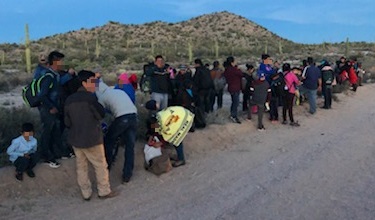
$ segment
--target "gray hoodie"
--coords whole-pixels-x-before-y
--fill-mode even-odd
[[[137,110],[135,106],[128,95],[123,91],[121,90],[111,88],[107,85],[101,80],[100,79],[98,91],[97,89],[96,94],[96,95],[100,104],[102,104],[106,110],[110,111],[111,114],[116,118],[124,115],[137,113]]]

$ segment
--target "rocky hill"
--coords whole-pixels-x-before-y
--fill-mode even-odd
[[[298,44],[277,35],[241,16],[224,11],[200,16],[179,23],[169,23],[157,21],[140,25],[124,24],[112,21],[104,25],[88,29],[83,28],[65,33],[51,36],[31,42],[32,63],[36,63],[39,52],[48,52],[55,49],[59,50],[67,55],[66,63],[70,66],[77,68],[93,68],[99,66],[109,72],[114,72],[120,69],[140,69],[144,63],[152,60],[155,55],[160,54],[166,57],[167,61],[172,64],[185,63],[191,63],[194,58],[198,57],[203,58],[204,62],[211,62],[216,59],[221,60],[230,55],[237,57],[240,62],[257,62],[261,54],[266,52],[281,60],[299,60],[309,55],[313,55],[318,58],[330,56],[334,57],[344,54],[363,57],[365,52],[374,58],[375,45],[363,42],[328,44],[312,45]],[[0,60],[0,71],[4,67],[24,71],[24,45],[10,44],[0,44]]]

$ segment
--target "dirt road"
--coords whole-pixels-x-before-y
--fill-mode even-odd
[[[185,148],[188,164],[159,177],[142,170],[141,152],[142,146],[137,146],[138,159],[135,174],[131,182],[125,185],[120,184],[119,179],[121,164],[116,164],[116,169],[111,174],[112,186],[121,193],[118,197],[104,201],[94,198],[89,202],[82,201],[75,181],[74,160],[63,161],[63,166],[55,171],[41,165],[35,170],[38,176],[35,180],[27,179],[21,184],[16,182],[12,176],[13,168],[0,169],[1,186],[0,215],[9,219],[192,219],[375,219],[375,97],[373,93],[375,85],[367,85],[358,89],[357,94],[351,94],[339,103],[334,103],[332,110],[319,109],[316,115],[296,114],[302,127],[294,128],[283,125],[271,125],[267,123],[265,132],[257,132],[254,125],[256,121],[244,122],[240,125],[228,124],[224,126],[214,125],[208,129],[188,135]]]

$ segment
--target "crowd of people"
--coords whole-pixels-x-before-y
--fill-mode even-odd
[[[147,157],[145,168],[159,174],[169,171],[171,167],[185,166],[185,160],[182,142],[177,145],[165,141],[158,130],[162,120],[155,114],[172,106],[181,106],[193,113],[195,117],[189,132],[206,127],[206,118],[209,113],[223,108],[223,96],[226,87],[231,99],[231,103],[228,116],[231,121],[240,125],[239,108],[247,114],[246,120],[251,121],[255,112],[257,116],[257,129],[264,132],[263,115],[268,112],[271,123],[279,123],[279,107],[282,107],[282,124],[293,126],[300,126],[293,116],[293,107],[306,99],[309,104],[309,114],[315,114],[317,110],[316,98],[319,91],[324,96],[324,109],[330,109],[332,105],[332,87],[337,84],[349,84],[354,92],[362,84],[361,66],[355,59],[349,60],[342,56],[334,65],[326,60],[316,63],[312,57],[308,57],[300,66],[292,67],[290,63],[280,63],[267,54],[263,54],[258,69],[251,64],[246,64],[246,71],[241,70],[234,57],[228,57],[221,66],[218,61],[214,61],[211,68],[200,59],[194,60],[194,69],[182,64],[175,68],[166,63],[161,55],[156,56],[154,62],[145,65],[139,87],[141,91],[150,94],[150,100],[144,105],[150,112],[147,122],[138,122],[136,102],[136,91],[138,87],[137,76],[121,73],[118,78],[118,83],[112,88],[105,83],[101,74],[96,71],[82,70],[76,73],[74,69],[64,70],[64,54],[54,50],[47,56],[43,55],[39,56],[39,63],[34,73],[34,79],[45,76],[40,83],[40,90],[38,94],[41,104],[38,108],[42,125],[40,141],[33,137],[34,126],[27,122],[22,125],[21,135],[13,140],[7,151],[16,168],[15,178],[22,182],[24,171],[31,178],[35,177],[33,169],[39,160],[52,168],[60,167],[59,159],[76,158],[77,179],[83,199],[90,200],[92,193],[91,182],[88,175],[88,163],[92,164],[95,170],[99,198],[111,198],[119,194],[111,189],[109,181],[109,173],[117,155],[119,139],[124,145],[124,161],[122,173],[122,183],[130,182],[133,173],[135,156],[134,152],[138,123],[146,123],[148,131],[145,135],[147,150],[155,148],[165,149],[168,145],[175,149],[177,155],[164,151],[153,158]],[[103,119],[107,113],[114,118],[103,133]],[[242,106],[239,105],[242,97]]]

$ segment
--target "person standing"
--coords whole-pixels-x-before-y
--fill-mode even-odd
[[[263,73],[259,73],[258,75],[258,79],[254,80],[251,86],[250,87],[250,94],[251,98],[250,101],[250,106],[256,105],[258,108],[258,130],[264,132],[265,128],[263,124],[263,115],[265,108],[265,104],[270,102],[271,91],[270,86],[266,79],[266,75]],[[251,120],[251,106],[248,111],[248,120]]]
[[[287,91],[283,99],[283,124],[287,124],[287,120],[286,116],[287,110],[288,112],[290,121],[290,125],[298,127],[299,123],[295,121],[293,115],[293,111],[294,99],[297,86],[301,85],[300,84],[300,80],[299,82],[298,78],[292,71],[289,63],[285,63],[282,68],[284,76],[285,84]]]
[[[194,75],[193,78],[195,88],[197,92],[199,102],[198,105],[202,112],[209,113],[211,109],[211,92],[214,88],[213,80],[212,79],[209,71],[206,66],[205,67],[200,59],[197,59],[193,62],[195,62],[195,66],[196,70]]]
[[[228,57],[226,61],[227,68],[225,70],[223,74],[226,79],[228,86],[228,92],[229,92],[231,96],[232,102],[230,110],[231,113],[230,118],[233,122],[240,124],[241,124],[241,122],[238,118],[238,114],[239,98],[241,90],[242,77],[243,75],[242,71],[236,67],[236,62],[234,58],[235,57]]]
[[[158,54],[155,58],[154,65],[153,65],[149,68],[146,71],[146,76],[150,78],[151,99],[155,100],[160,108],[161,109],[168,107],[168,97],[171,92],[171,87],[170,74],[168,71],[168,65],[166,65],[164,60],[162,56]]]
[[[80,80],[82,86],[78,90],[78,91],[67,98],[64,109],[65,115],[64,120],[68,130],[68,141],[73,147],[76,157],[77,180],[80,187],[81,193],[84,200],[90,200],[92,193],[91,182],[88,173],[88,162],[92,164],[95,170],[96,178],[97,182],[98,196],[103,199],[115,197],[118,193],[111,190],[109,180],[109,172],[107,168],[107,164],[105,157],[103,142],[103,136],[101,128],[101,121],[104,117],[105,111],[102,105],[101,106],[93,94],[97,87],[97,80],[94,72],[83,70],[78,73],[79,82]]]
[[[59,94],[60,86],[60,76],[59,72],[63,66],[63,62],[64,54],[57,51],[52,51],[48,57],[49,68],[46,72],[41,84],[40,88],[40,92],[38,96],[42,104],[38,108],[40,115],[42,125],[41,140],[40,146],[39,150],[41,159],[52,168],[57,168],[61,165],[56,159],[61,158],[64,148],[62,144],[61,135],[61,129],[60,123],[61,123],[59,115],[62,111],[60,103],[60,98]]]
[[[220,68],[219,64],[220,65],[218,61],[214,61],[213,64],[213,69],[211,69],[210,73],[213,80],[214,86],[214,90],[211,97],[211,111],[213,111],[215,103],[216,101],[217,103],[217,109],[218,109],[222,108],[223,100],[223,93],[226,82],[224,75],[223,77],[223,73],[224,71]],[[216,100],[217,98],[217,102]]]
[[[322,84],[322,93],[324,97],[324,106],[321,108],[325,109],[329,109],[331,108],[332,100],[332,85],[334,78],[334,71],[328,61],[324,60],[323,60],[321,64]]]
[[[309,113],[311,114],[315,114],[316,110],[316,105],[317,91],[321,91],[322,80],[321,79],[321,72],[319,68],[315,66],[314,61],[312,57],[308,57],[307,61],[308,65],[304,70],[302,74],[303,83],[301,87],[300,88],[300,95],[307,94],[309,105]]]

